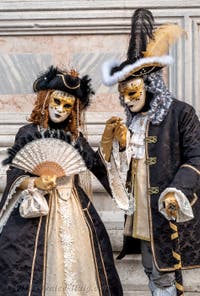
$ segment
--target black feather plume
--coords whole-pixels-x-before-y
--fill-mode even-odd
[[[147,42],[148,42],[148,38],[152,39],[153,37],[153,33],[154,19],[152,14],[149,10],[141,8],[136,10],[132,17],[131,37],[129,42],[129,46],[127,54],[127,58],[129,62],[134,62],[138,59],[142,57],[142,52],[146,50]]]
[[[81,101],[83,104],[84,108],[88,107],[90,103],[90,96],[95,94],[95,93],[91,85],[91,80],[89,76],[87,75],[86,75],[82,77],[81,82],[81,86],[82,96]]]
[[[35,81],[33,85],[33,90],[36,92],[43,89],[47,89],[48,87],[49,82],[54,78],[55,78],[57,74],[61,73],[57,68],[52,65],[51,65],[46,72],[43,73],[39,75],[39,76]]]

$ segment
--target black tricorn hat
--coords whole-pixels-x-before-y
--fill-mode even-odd
[[[69,93],[79,99],[82,103],[84,108],[85,108],[89,105],[90,101],[90,96],[95,93],[94,92],[91,86],[91,80],[88,75],[86,75],[81,78],[79,77],[77,72],[73,69],[69,71],[70,72],[60,70],[60,69],[53,66],[50,66],[48,70],[37,78],[33,84],[33,89],[36,93],[37,92],[41,90],[58,90]]]
[[[183,29],[177,25],[173,24],[164,24],[155,29],[154,19],[151,11],[143,8],[138,8],[135,12],[132,17],[131,33],[126,60],[121,63],[117,61],[111,60],[105,62],[102,67],[103,82],[109,86],[128,79],[136,77],[142,77],[158,70],[172,63],[172,58],[168,54],[169,45],[171,44],[184,33]]]

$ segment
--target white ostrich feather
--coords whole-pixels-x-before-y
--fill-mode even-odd
[[[12,162],[12,165],[32,174],[40,176],[43,175],[55,175],[58,177],[73,175],[81,172],[86,170],[86,166],[81,156],[77,150],[71,145],[62,140],[58,139],[50,138],[41,139],[35,140],[27,144],[17,153]]]

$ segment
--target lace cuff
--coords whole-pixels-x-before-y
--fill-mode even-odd
[[[129,201],[129,207],[127,211],[125,211],[125,214],[129,216],[133,215],[133,214],[135,211],[136,206],[135,199],[135,197],[134,199],[131,195]]]
[[[125,184],[123,181],[121,176],[120,175],[119,169],[117,165],[114,157],[112,153],[111,155],[110,162],[107,162],[103,156],[103,154],[101,148],[100,149],[100,153],[101,155],[107,170],[107,175],[112,194],[113,199],[119,208],[126,211],[129,209],[129,195],[126,189]]]

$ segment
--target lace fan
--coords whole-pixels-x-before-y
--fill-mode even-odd
[[[44,175],[55,175],[58,177],[73,175],[86,170],[85,164],[81,156],[77,150],[73,146],[66,142],[62,140],[53,138],[46,138],[42,139],[38,139],[28,143],[21,149],[17,153],[12,161],[12,165],[23,170],[35,175],[39,176]]]

